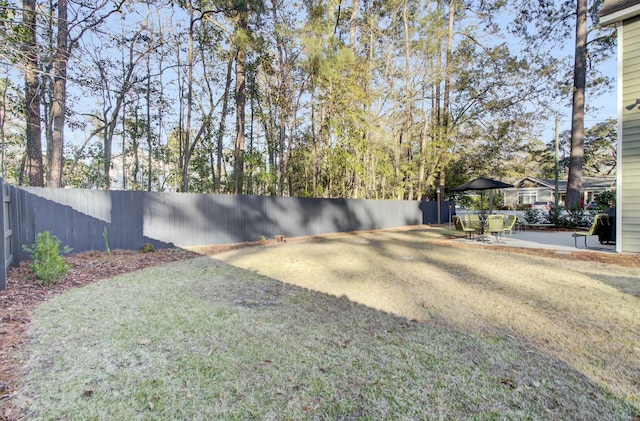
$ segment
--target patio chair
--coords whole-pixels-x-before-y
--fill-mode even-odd
[[[485,224],[485,228],[483,234],[485,236],[489,234],[494,234],[494,238],[496,239],[496,242],[500,242],[499,239],[502,235],[504,231],[505,223],[504,215],[489,215],[486,220]]]
[[[529,225],[528,221],[525,219],[523,215],[517,214],[516,217],[516,229],[519,229],[524,231]]]
[[[503,232],[505,233],[510,232],[508,233],[513,234],[514,231],[516,226],[517,219],[516,215],[508,215],[505,219],[504,224],[504,228]]]
[[[591,226],[588,230],[580,230],[576,231],[571,235],[574,239],[574,244],[577,249],[577,238],[582,237],[584,238],[585,248],[589,248],[587,242],[589,236],[596,235],[605,230],[608,229],[609,225],[608,214],[597,214]]]
[[[467,226],[460,216],[454,215],[453,218],[454,223],[457,231],[461,231],[464,232],[467,238],[472,239],[474,235],[476,230],[473,228]]]
[[[470,228],[473,228],[477,233],[482,234],[482,224],[480,218],[478,214],[466,214],[465,217],[466,226]]]

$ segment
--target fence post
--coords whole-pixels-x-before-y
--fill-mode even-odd
[[[2,240],[0,244],[0,255],[2,259],[2,267],[0,270],[0,290],[6,290],[6,281],[8,269],[12,262],[11,243],[11,237],[12,233],[10,208],[9,207],[10,201],[8,189],[9,186],[4,184],[4,178],[0,177],[0,228],[0,232],[2,232]]]

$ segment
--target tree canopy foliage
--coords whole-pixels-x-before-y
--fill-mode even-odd
[[[0,46],[2,175],[18,184],[35,185],[325,197],[422,199],[434,196],[438,187],[454,186],[479,175],[513,180],[528,175],[541,177],[553,162],[546,150],[541,128],[559,100],[570,103],[571,66],[566,56],[549,54],[566,35],[556,30],[543,42],[531,35],[549,30],[568,6],[528,9],[517,1],[407,0],[380,1],[372,0],[181,0],[174,2],[107,1],[90,4],[73,0],[54,3],[0,1],[0,19],[5,29]],[[585,159],[587,171],[606,171],[612,138],[596,134],[605,129],[597,125]],[[611,50],[610,38],[594,42],[594,56],[603,57]],[[594,61],[590,83],[606,89],[606,80],[598,75]]]

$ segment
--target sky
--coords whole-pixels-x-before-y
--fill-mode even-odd
[[[601,122],[611,119],[617,119],[617,58],[615,54],[612,58],[606,62],[602,63],[599,67],[603,74],[610,77],[615,81],[612,90],[606,94],[596,97],[591,96],[588,89],[586,95],[586,103],[594,109],[586,111],[585,120],[585,129],[589,128]],[[571,105],[562,108],[562,116],[560,117],[559,128],[560,133],[571,129]],[[544,128],[544,142],[548,141],[554,138],[555,134],[555,122],[553,118],[547,121]]]
[[[585,129],[608,119],[617,117],[617,106],[616,91],[615,87],[606,95],[598,97],[592,97],[587,90],[587,102],[594,108],[588,112],[585,118]],[[552,116],[541,124],[536,131],[540,133],[542,141],[546,143],[553,141],[555,134],[555,122]],[[561,113],[559,124],[560,133],[571,129],[571,104],[562,104],[553,108],[558,109]],[[611,77],[615,80],[617,73],[617,60],[614,53],[612,58],[599,66],[604,74]],[[569,38],[564,48],[558,51],[558,56],[573,55],[573,40]],[[87,133],[75,133],[71,130],[68,130],[69,138],[73,143],[80,144],[85,137]],[[505,16],[501,24],[506,24],[511,17]],[[131,16],[131,18],[139,18],[139,16]],[[168,15],[162,18],[168,20]]]
[[[617,118],[617,49],[608,60],[597,64],[597,69],[605,76],[611,78],[613,85],[610,91],[605,95],[595,96],[587,88],[585,100],[588,108],[585,115],[585,130],[606,120]],[[571,130],[571,116],[572,112],[571,103],[567,104],[558,104],[553,108],[560,113],[559,120],[559,133]],[[569,57],[573,63],[575,47],[574,37],[569,37],[563,47],[554,47],[552,53],[556,58]],[[551,114],[540,128],[542,139],[545,143],[553,141],[555,137],[555,118]],[[506,27],[510,24],[513,17],[510,10],[506,10],[498,17],[497,22],[502,28],[502,34],[508,34]],[[512,38],[511,42],[507,37],[508,48],[517,50],[521,47]],[[593,35],[589,36],[590,41]]]

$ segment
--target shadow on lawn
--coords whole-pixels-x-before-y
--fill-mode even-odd
[[[53,326],[33,338],[39,343],[41,356],[31,356],[32,370],[46,365],[48,370],[34,371],[48,377],[43,391],[51,391],[50,403],[60,405],[60,389],[74,390],[72,382],[60,383],[56,359],[75,354],[73,346],[97,355],[85,361],[88,378],[97,377],[100,382],[88,386],[80,382],[78,391],[65,395],[77,401],[65,403],[67,413],[54,418],[72,418],[78,404],[94,409],[109,402],[107,393],[118,392],[125,386],[122,379],[139,388],[146,376],[161,376],[148,392],[164,394],[151,408],[146,397],[140,406],[162,420],[164,402],[179,401],[181,410],[196,411],[202,420],[217,404],[228,417],[244,418],[256,402],[263,416],[285,414],[292,407],[298,408],[292,419],[417,418],[521,417],[567,419],[621,419],[638,411],[565,363],[524,346],[515,337],[495,332],[491,335],[465,332],[443,319],[422,323],[375,309],[343,296],[336,296],[277,280],[212,258],[204,257],[131,274],[64,294],[45,305],[38,317]],[[124,336],[123,344],[107,351],[85,347],[101,331]],[[72,322],[64,342],[58,344],[63,322]],[[130,394],[122,394],[122,400],[136,404]],[[67,363],[76,364],[85,357],[71,358]],[[382,253],[397,257],[389,248]],[[113,369],[105,376],[104,365]],[[160,367],[154,367],[151,361],[160,361]],[[55,342],[55,353],[48,345]]]
[[[639,278],[635,277],[608,276],[603,274],[583,273],[584,275],[608,285],[618,290],[623,293],[632,295],[640,299],[640,282]]]
[[[591,374],[601,384],[633,402],[638,396],[633,391],[638,370],[633,359],[626,356],[623,364],[616,369],[612,364],[623,362],[607,352],[625,341],[630,332],[623,332],[611,346],[603,346],[600,338],[606,336],[608,319],[592,323],[593,304],[609,305],[607,300],[590,301],[590,296],[597,288],[596,282],[606,282],[620,289],[633,278],[600,277],[598,269],[592,273],[568,268],[558,259],[543,261],[524,255],[514,255],[496,250],[459,248],[428,241],[433,238],[428,229],[405,232],[378,233],[317,239],[312,242],[323,247],[315,249],[304,248],[304,253],[312,257],[296,264],[313,265],[312,277],[331,279],[318,290],[341,295],[341,284],[353,299],[371,307],[387,309],[394,306],[372,306],[372,296],[394,300],[395,305],[409,302],[422,306],[420,319],[442,325],[450,332],[462,330],[453,318],[471,320],[463,331],[476,337],[520,338],[517,344],[545,355],[555,355],[568,369]],[[523,283],[515,270],[519,263],[532,270]],[[563,277],[579,274],[575,287],[566,286]],[[274,273],[295,271],[284,260]],[[470,256],[480,256],[482,268],[469,264]],[[554,275],[549,279],[535,277],[539,269]],[[413,313],[402,308],[397,311],[411,318]],[[446,289],[458,287],[463,294],[458,295]],[[565,302],[559,297],[566,294],[574,297]],[[353,253],[352,261],[344,257],[345,253]],[[447,301],[438,302],[441,293]],[[375,255],[369,254],[368,249],[375,249]],[[345,248],[339,248],[342,242],[349,245]],[[273,255],[266,253],[267,259],[274,259]],[[254,254],[261,255],[261,250],[254,250]],[[362,271],[370,272],[371,276],[363,275]],[[498,270],[503,272],[501,276],[495,276]],[[454,253],[457,259],[448,259]],[[585,287],[591,281],[593,288]],[[476,299],[484,295],[484,301]]]
[[[282,323],[288,324],[292,318],[296,320],[294,329],[303,329],[310,332],[323,331],[322,325],[333,324],[340,336],[334,340],[340,344],[359,334],[350,334],[355,330],[362,332],[372,332],[371,339],[374,343],[378,340],[374,332],[402,331],[410,327],[413,332],[399,342],[415,343],[417,337],[431,337],[435,341],[443,341],[436,347],[444,347],[456,354],[469,365],[464,370],[478,370],[478,376],[485,375],[484,370],[491,365],[489,376],[495,377],[499,385],[508,389],[527,390],[527,398],[540,404],[559,417],[590,417],[597,411],[604,418],[612,419],[609,410],[604,410],[611,393],[598,386],[583,374],[562,360],[550,357],[544,350],[532,351],[532,345],[517,339],[520,335],[510,331],[504,326],[472,334],[463,331],[444,317],[436,315],[424,324],[378,310],[343,296],[338,296],[269,278],[273,283],[261,281],[254,285],[235,284],[232,289],[222,288],[233,294],[229,303],[257,309],[279,305],[287,305],[293,295],[301,294],[313,296],[295,303],[296,309],[284,312]],[[508,286],[491,280],[474,278],[467,267],[451,265],[442,269],[460,274],[469,282],[498,293],[516,296],[519,301],[526,302],[531,299],[523,291],[508,291]],[[384,256],[397,259],[398,255],[389,248],[390,243],[413,247],[415,243],[398,239],[379,241],[374,238],[352,237],[355,245],[375,247]],[[362,352],[375,354],[378,344],[371,349],[363,348]],[[318,244],[330,245],[333,240],[321,239]],[[429,251],[432,246],[421,244],[419,249]],[[430,260],[435,265],[443,265],[439,260]],[[626,401],[615,397],[619,404]],[[381,262],[371,262],[375,268]],[[251,270],[250,275],[255,277],[257,273]],[[629,413],[637,412],[637,408],[632,408]],[[422,259],[430,261],[426,253]],[[498,356],[497,361],[488,355]],[[260,254],[260,249],[251,252]],[[429,352],[426,344],[424,352]],[[430,381],[426,375],[424,381]]]

